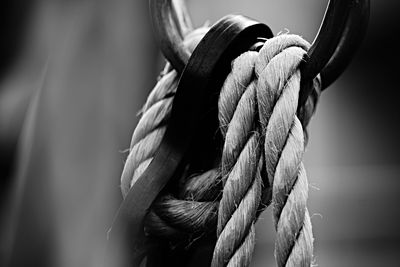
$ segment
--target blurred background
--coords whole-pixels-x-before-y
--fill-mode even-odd
[[[131,135],[138,120],[137,113],[155,83],[163,62],[152,33],[147,1],[119,0],[110,1],[102,0],[3,0],[0,7],[0,141],[0,266],[50,266],[99,266],[103,259],[105,235],[121,199],[119,180]],[[397,36],[400,32],[400,2],[395,0],[372,0],[370,24],[365,40],[348,69],[321,97],[318,108],[309,128],[310,140],[305,160],[310,186],[309,209],[312,216],[315,240],[315,264],[319,266],[399,266],[398,257],[400,250],[400,173],[399,102]],[[250,0],[246,2],[238,0],[187,0],[196,27],[201,26],[205,21],[214,22],[228,13],[243,14],[268,24],[275,33],[288,30],[312,41],[317,32],[328,0]],[[274,234],[271,212],[265,211],[257,223],[257,244],[252,266],[274,266],[273,250]]]

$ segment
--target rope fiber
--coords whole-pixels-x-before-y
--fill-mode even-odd
[[[232,62],[232,69],[225,81],[220,93],[218,104],[219,129],[223,137],[222,154],[216,161],[216,166],[210,166],[209,170],[193,173],[185,173],[173,191],[163,192],[154,203],[145,220],[145,232],[149,235],[167,240],[176,244],[182,243],[189,244],[199,238],[214,236],[215,245],[211,266],[249,266],[255,245],[255,223],[260,213],[271,204],[276,231],[275,254],[277,266],[312,266],[313,238],[310,218],[306,205],[308,194],[307,176],[302,161],[303,155],[308,138],[306,128],[314,112],[320,94],[321,84],[319,76],[312,83],[312,92],[303,107],[297,108],[300,88],[300,73],[299,66],[310,46],[306,41],[297,35],[282,34],[267,40],[259,52],[249,51],[244,53]],[[176,71],[167,63],[163,73],[144,105],[141,118],[133,134],[129,153],[121,178],[121,189],[124,196],[150,163],[163,137],[171,111],[179,77]],[[192,51],[208,28],[199,28],[185,38],[185,45]]]

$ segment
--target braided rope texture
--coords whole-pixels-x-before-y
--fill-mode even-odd
[[[258,77],[257,96],[259,107],[260,120],[265,137],[264,144],[265,160],[267,172],[272,185],[272,202],[275,225],[277,233],[275,251],[275,255],[278,266],[310,266],[312,261],[313,241],[311,223],[306,205],[308,194],[307,178],[301,161],[304,151],[305,141],[301,122],[296,115],[300,86],[300,73],[299,66],[310,45],[296,35],[282,35],[276,38],[267,41],[265,46],[261,49],[259,57],[255,67],[255,71]]]
[[[308,135],[306,128],[315,109],[320,92],[320,82],[319,77],[314,80],[312,93],[303,107],[297,107],[300,84],[300,75],[299,66],[310,45],[297,35],[284,34],[268,40],[259,52],[251,51],[244,53],[233,61],[231,72],[226,79],[220,94],[218,106],[219,112],[220,130],[224,138],[222,157],[218,168],[212,168],[202,173],[189,174],[182,178],[177,195],[169,194],[160,196],[153,205],[146,219],[146,233],[170,240],[189,241],[205,235],[218,235],[211,266],[249,266],[255,243],[255,223],[261,211],[272,202],[274,222],[277,233],[275,251],[275,255],[278,266],[310,266],[312,261],[313,241],[310,218],[306,206],[308,191],[307,177],[301,161]],[[161,141],[167,125],[178,81],[178,74],[167,65],[164,74],[150,94],[143,109],[143,114],[133,134],[130,150],[121,178],[121,187],[124,196],[149,164]],[[202,29],[189,36],[187,42],[192,49],[206,31]]]

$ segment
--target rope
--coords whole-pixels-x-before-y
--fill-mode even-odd
[[[146,102],[141,112],[142,116],[133,134],[130,146],[130,151],[121,176],[121,190],[124,198],[129,190],[129,189],[146,169],[152,160],[157,149],[161,142],[166,129],[172,106],[173,98],[175,94],[179,80],[179,76],[175,70],[174,71],[168,63],[159,81],[148,97]],[[205,26],[195,30],[188,35],[185,40],[184,45],[191,53],[198,43],[208,30]]]
[[[313,92],[304,106],[297,110],[298,95],[300,87],[300,78],[299,65],[309,46],[307,42],[295,35],[281,35],[267,41],[260,52],[246,52],[233,61],[231,72],[228,76],[221,91],[218,105],[219,111],[220,130],[224,138],[223,150],[220,166],[198,174],[187,174],[182,177],[177,195],[169,194],[159,197],[153,205],[146,219],[145,230],[148,234],[179,242],[190,242],[198,237],[217,234],[218,238],[215,245],[212,266],[248,266],[254,249],[255,239],[255,223],[261,211],[272,201],[274,218],[277,235],[275,253],[278,266],[310,266],[312,258],[312,235],[310,218],[306,206],[308,187],[305,171],[301,161],[307,139],[306,128],[314,111],[319,96],[320,80],[315,78]],[[169,119],[173,98],[178,82],[178,74],[167,64],[164,73],[149,96],[143,109],[143,114],[133,135],[129,154],[121,178],[121,186],[124,197],[131,186],[147,167],[160,143]],[[205,29],[195,31],[185,42],[193,49],[204,33]]]
[[[256,216],[261,200],[261,188],[262,182],[260,173],[262,165],[261,156],[260,135],[256,127],[258,119],[256,97],[256,85],[253,80],[254,66],[257,59],[258,53],[254,52],[247,52],[238,57],[233,63],[232,71],[227,78],[221,92],[219,100],[219,117],[222,132],[225,140],[223,150],[221,166],[222,174],[222,180],[224,184],[222,198],[219,205],[217,234],[218,238],[215,246],[212,266],[224,266],[227,261],[233,266],[249,266],[255,242],[255,226]]]
[[[260,51],[260,55],[255,67],[258,78],[257,85],[257,97],[259,105],[260,120],[265,137],[264,146],[266,168],[272,188],[272,202],[275,225],[277,233],[275,249],[275,255],[278,266],[310,266],[312,261],[313,241],[310,218],[306,206],[308,194],[308,186],[304,168],[301,161],[304,151],[304,137],[301,123],[296,115],[300,86],[300,73],[299,66],[310,45],[296,35],[282,35],[275,38],[268,40]]]

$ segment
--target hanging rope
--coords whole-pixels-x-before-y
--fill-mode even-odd
[[[302,162],[305,141],[301,123],[296,115],[297,106],[300,88],[300,73],[299,66],[309,47],[308,43],[299,37],[292,35],[282,35],[267,42],[260,52],[259,60],[256,64],[256,73],[258,77],[257,96],[259,107],[260,119],[265,137],[265,153],[267,173],[272,185],[272,196],[273,212],[277,234],[275,250],[275,254],[278,266],[310,266],[312,261],[313,241],[310,218],[306,206],[308,195],[308,186],[307,179]]]
[[[261,177],[254,170],[260,170],[260,151],[264,151],[267,174],[272,185],[272,200],[277,236],[275,254],[279,266],[310,266],[312,255],[312,238],[311,225],[306,205],[308,188],[305,173],[301,161],[305,141],[301,124],[296,114],[300,84],[300,72],[298,67],[309,46],[304,40],[294,35],[282,35],[266,41],[260,53],[248,52],[237,58],[221,92],[219,109],[221,126],[225,138],[224,151],[222,159],[222,175],[225,185],[219,207],[218,238],[215,249],[212,266],[248,266],[254,247],[254,225],[260,201]],[[259,119],[256,117],[258,108]],[[261,136],[257,131],[261,131]],[[257,126],[258,121],[261,125]]]
[[[260,161],[262,149],[260,142],[260,132],[257,128],[257,121],[256,84],[253,80],[254,66],[258,52],[247,52],[238,57],[233,64],[232,71],[226,80],[221,92],[219,100],[219,115],[221,130],[225,139],[221,164],[222,180],[224,185],[222,197],[220,201],[218,214],[217,241],[214,252],[212,266],[223,266],[229,261],[242,266],[249,266],[255,242],[255,229],[254,225],[261,200],[261,188],[262,182],[260,173],[263,161]]]
[[[220,94],[218,106],[220,127],[224,140],[222,154],[219,166],[199,174],[186,173],[181,179],[178,194],[167,194],[159,197],[153,205],[146,219],[145,229],[148,234],[166,238],[180,242],[184,240],[189,242],[197,237],[218,234],[211,266],[248,266],[254,249],[255,239],[255,223],[260,212],[272,201],[274,220],[277,233],[275,255],[278,266],[310,266],[312,259],[312,235],[310,218],[306,206],[308,187],[305,171],[301,162],[307,138],[306,128],[314,111],[319,96],[320,82],[318,77],[313,84],[313,93],[302,108],[297,107],[300,84],[299,64],[309,47],[308,43],[298,36],[284,34],[266,41],[260,52],[251,51],[243,54],[233,61],[232,70],[226,79]],[[164,73],[149,96],[143,109],[143,114],[133,135],[130,150],[121,178],[121,187],[124,196],[150,163],[166,129],[179,76],[167,63]],[[185,45],[192,51],[205,32],[205,27],[195,31],[186,38]]]

